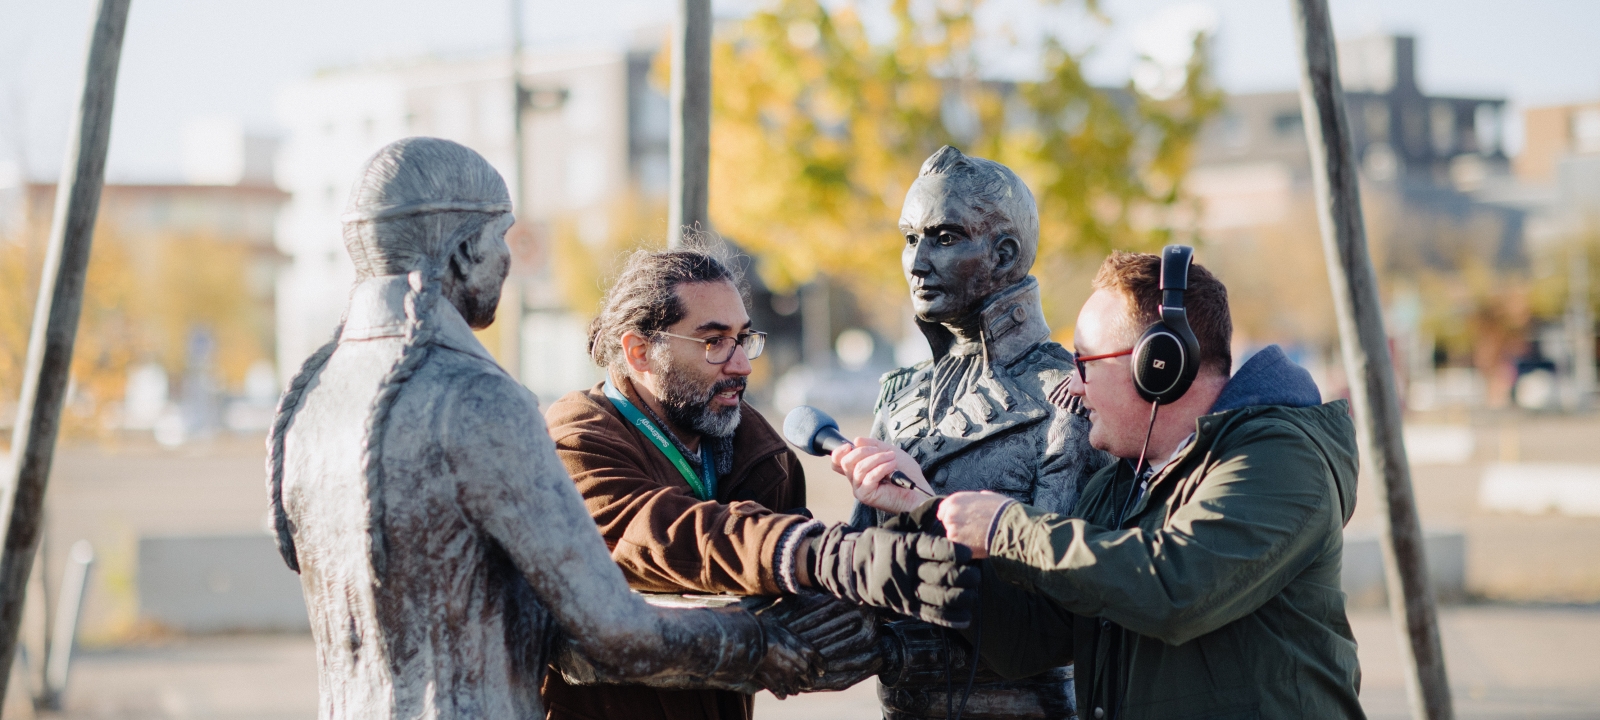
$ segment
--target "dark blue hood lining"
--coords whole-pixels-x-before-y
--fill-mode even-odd
[[[1255,354],[1231,377],[1211,409],[1211,414],[1244,407],[1268,405],[1294,407],[1309,407],[1321,404],[1321,395],[1309,372],[1288,358],[1279,345],[1268,346]]]

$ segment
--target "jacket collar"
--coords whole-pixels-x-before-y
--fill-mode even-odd
[[[1234,420],[1271,407],[1308,408],[1321,405],[1320,392],[1308,372],[1290,359],[1280,346],[1273,344],[1257,352],[1228,380],[1208,414],[1196,419],[1196,429],[1155,472],[1151,479],[1152,486],[1160,482],[1199,446],[1209,446],[1211,438]],[[1151,493],[1145,492],[1128,517],[1135,517],[1148,503]]]
[[[403,302],[409,289],[409,280],[407,275],[376,276],[362,281],[352,290],[350,302],[340,341],[355,341],[404,336],[407,320]],[[453,305],[441,297],[436,302],[430,315],[434,328],[433,342],[498,365],[492,355],[484,348],[460,314]]]
[[[717,480],[716,495],[728,498],[731,491],[743,484],[756,465],[785,450],[785,443],[774,428],[747,402],[741,401],[741,420],[734,433],[731,470]],[[613,383],[629,401],[639,405],[643,403],[631,378],[625,373],[607,371]],[[590,399],[605,412],[612,414],[628,426],[630,432],[643,438],[642,433],[621,417],[621,413],[605,397],[598,385],[589,391]],[[660,454],[651,445],[648,452]]]
[[[980,325],[983,335],[983,346],[971,345],[964,347],[955,346],[953,333],[941,324],[918,321],[918,325],[926,336],[936,358],[941,358],[953,351],[960,352],[987,352],[990,363],[1000,366],[1008,366],[1040,343],[1049,339],[1049,328],[1044,319],[1037,280],[1031,275],[1012,286],[991,296],[980,311]]]
[[[1229,379],[1211,409],[1213,413],[1255,405],[1272,405],[1292,407],[1310,407],[1321,403],[1320,392],[1309,372],[1291,360],[1279,345],[1270,345],[1256,353]]]

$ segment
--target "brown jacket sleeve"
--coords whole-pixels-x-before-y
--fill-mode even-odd
[[[636,430],[627,424],[597,391],[571,393],[551,405],[545,416],[559,456],[568,471],[618,565],[634,589],[659,592],[694,592],[775,595],[781,592],[774,574],[774,557],[783,532],[806,518],[776,513],[755,501],[736,500],[729,503],[697,500],[676,468]],[[798,462],[779,453],[755,474],[770,475],[782,468],[798,472]],[[725,497],[725,480],[719,477],[718,496]],[[783,480],[803,485],[803,476],[791,476]]]

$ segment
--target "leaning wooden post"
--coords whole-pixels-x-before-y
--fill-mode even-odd
[[[685,228],[709,228],[708,209],[709,150],[711,109],[711,0],[676,0],[678,5],[673,33],[670,98],[671,125],[669,143],[669,164],[668,247],[681,246]]]
[[[23,386],[12,443],[13,464],[0,497],[0,522],[4,522],[4,545],[0,552],[0,698],[4,695],[10,676],[27,584],[41,529],[41,511],[64,403],[98,205],[102,189],[116,83],[129,0],[100,0],[90,40],[84,87],[57,192],[57,198],[27,355]]]
[[[1447,720],[1454,717],[1437,625],[1435,600],[1425,563],[1423,542],[1402,434],[1402,417],[1375,274],[1366,243],[1357,174],[1326,0],[1291,0],[1302,50],[1301,100],[1312,164],[1319,219],[1362,457],[1381,490],[1378,497],[1387,515],[1382,544],[1391,611],[1403,636],[1402,648],[1413,718],[1432,720]]]

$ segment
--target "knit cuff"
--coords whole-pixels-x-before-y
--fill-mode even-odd
[[[992,517],[985,535],[985,540],[984,549],[987,554],[992,546],[994,538],[999,528],[1000,521],[1005,512],[1010,506],[1018,503],[1018,501],[1011,499],[1007,499],[1003,504],[998,507]]]
[[[798,569],[795,556],[797,550],[804,541],[813,535],[819,534],[827,527],[824,523],[814,520],[793,524],[784,530],[777,544],[773,565],[775,579],[782,590],[790,594],[798,594],[801,590],[798,578]]]

